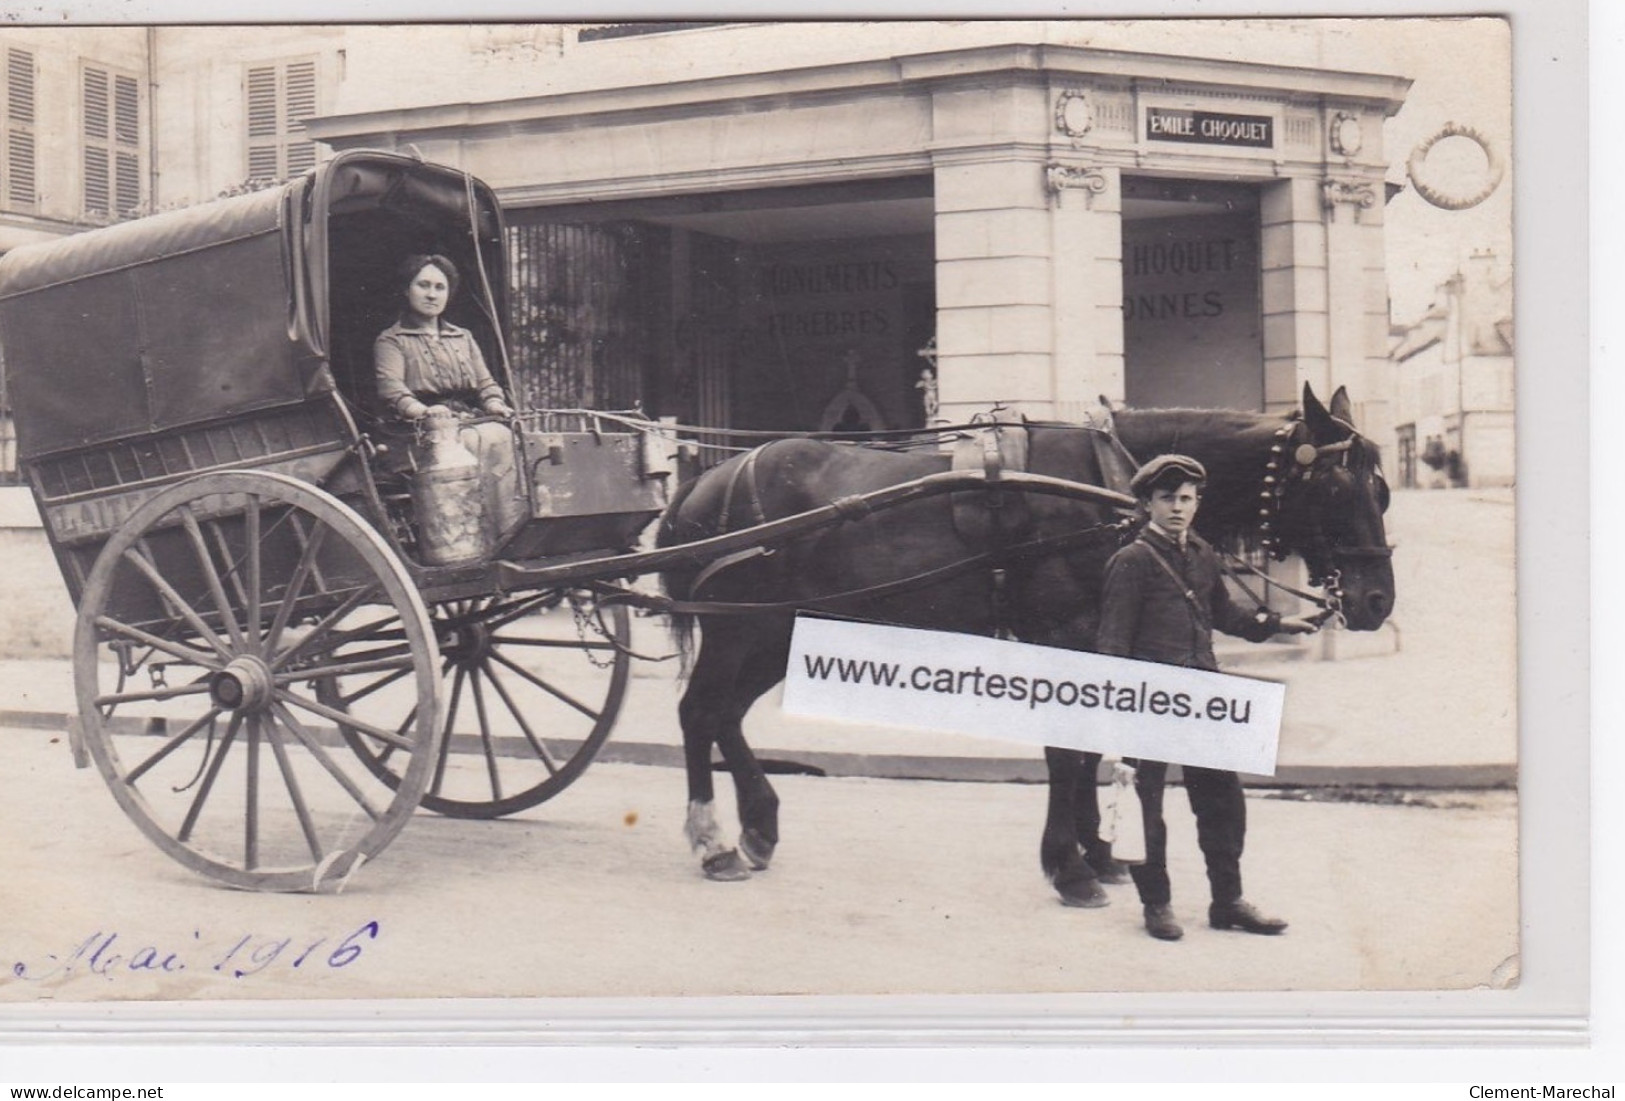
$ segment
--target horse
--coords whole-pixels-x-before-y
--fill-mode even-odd
[[[742,722],[753,703],[785,677],[795,609],[815,609],[893,625],[984,635],[1004,634],[1026,642],[1084,651],[1094,647],[1104,566],[1136,526],[1099,502],[1026,494],[1006,489],[951,494],[862,515],[761,554],[738,556],[723,568],[681,565],[661,574],[667,597],[690,606],[669,616],[688,680],[679,705],[688,793],[685,833],[707,879],[739,881],[769,867],[779,843],[779,799],[743,733]],[[1339,387],[1326,408],[1306,384],[1301,409],[1285,415],[1206,410],[1117,410],[1116,438],[1138,461],[1171,451],[1196,457],[1210,472],[1196,529],[1216,547],[1301,555],[1313,586],[1323,588],[1351,631],[1376,630],[1394,607],[1394,581],[1383,519],[1389,500],[1376,446],[1357,432],[1347,391]],[[657,545],[671,547],[759,524],[946,470],[951,460],[939,451],[891,450],[804,438],[784,438],[719,464],[679,488],[658,523]],[[1099,905],[1096,873],[1111,857],[1098,835],[1097,755],[1050,747],[1045,751],[1050,795],[1040,846],[1040,866],[1063,903]],[[1054,423],[1028,425],[1027,472],[1104,486],[1103,463],[1089,429]],[[737,844],[726,843],[714,809],[713,746],[732,775],[740,831]],[[958,568],[998,551],[992,568]],[[729,604],[757,606],[754,614],[727,614]]]

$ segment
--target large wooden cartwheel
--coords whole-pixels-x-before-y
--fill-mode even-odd
[[[79,720],[85,745],[122,808],[159,847],[189,868],[233,886],[270,890],[333,890],[395,838],[424,794],[439,758],[441,659],[428,613],[405,568],[379,534],[356,512],[322,489],[281,474],[245,471],[204,474],[160,491],[135,511],[101,550],[82,590],[75,640],[75,670]],[[384,674],[400,681],[411,700],[407,722],[374,723],[361,702],[339,712],[318,697],[319,688],[342,676]],[[357,761],[336,729],[342,721],[347,734],[390,758],[394,783],[386,786]]]

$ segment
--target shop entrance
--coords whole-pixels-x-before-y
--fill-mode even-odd
[[[573,333],[584,350],[579,358],[592,380],[566,379],[575,390],[621,399],[637,374],[636,402],[647,412],[694,424],[769,432],[792,430],[865,431],[922,427],[930,388],[923,377],[935,327],[933,203],[930,177],[908,178],[535,209],[511,216],[538,240],[519,260],[541,273],[514,272],[516,315],[532,300],[539,314],[558,314],[570,323],[538,329],[534,356],[518,355],[541,380],[576,362],[562,356],[558,341]],[[572,260],[561,268],[554,260],[568,244]]]
[[[1260,292],[1261,275],[1258,189],[1249,185],[1127,176],[1123,178],[1123,299],[1126,402],[1135,407],[1226,408],[1258,412],[1264,408],[1264,362]]]

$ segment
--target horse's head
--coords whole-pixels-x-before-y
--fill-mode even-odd
[[[1378,449],[1356,431],[1347,391],[1340,386],[1327,409],[1306,383],[1303,392],[1303,419],[1282,432],[1272,456],[1272,490],[1276,504],[1274,549],[1279,556],[1297,552],[1306,562],[1313,582],[1341,601],[1341,610],[1350,630],[1375,630],[1387,618],[1394,604],[1394,577],[1383,517],[1389,503],[1389,490],[1381,472]]]

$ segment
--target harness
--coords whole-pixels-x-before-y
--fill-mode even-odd
[[[1010,568],[1049,557],[1068,547],[1109,537],[1119,541],[1139,523],[1130,516],[1042,538],[1020,540],[1021,529],[1030,521],[1024,493],[1007,488],[1003,474],[1026,468],[1028,435],[1026,421],[1000,420],[997,409],[947,431],[956,433],[952,467],[979,471],[987,482],[985,488],[951,494],[954,529],[977,553],[911,576],[818,597],[765,602],[706,601],[699,596],[718,575],[744,562],[776,553],[774,547],[751,547],[715,558],[696,574],[686,601],[602,585],[605,602],[624,602],[662,612],[701,615],[738,615],[801,610],[832,611],[835,606],[876,599],[935,585],[975,569],[988,569],[992,584],[992,618],[996,635],[1010,635],[1005,590]],[[1317,464],[1329,458],[1346,467],[1358,436],[1351,424],[1336,422],[1350,431],[1350,438],[1326,446],[1296,441],[1303,424],[1300,413],[1278,428],[1269,451],[1258,511],[1262,547],[1279,561],[1289,554],[1278,526],[1289,487],[1308,484]],[[1340,615],[1343,595],[1336,558],[1392,556],[1392,547],[1334,545],[1323,533],[1318,502],[1310,502],[1310,534],[1304,556],[1310,563],[1312,584],[1323,587],[1323,597],[1281,582],[1234,554],[1218,551],[1221,570],[1263,611],[1268,604],[1237,574],[1238,570],[1322,609],[1318,620]],[[745,527],[767,523],[756,466],[762,453],[777,443],[821,434],[791,433],[751,450],[730,473],[718,517],[718,533],[730,531],[741,510],[751,519]],[[1134,461],[1113,430],[1107,410],[1105,422],[1069,426],[1089,430],[1105,488],[1119,489],[1134,468]],[[1175,580],[1201,623],[1210,617],[1162,555],[1151,547],[1155,559]],[[856,520],[872,514],[868,505],[855,496],[830,501],[830,506]],[[907,446],[895,433],[885,433],[898,446]]]
[[[1290,486],[1307,486],[1320,460],[1332,456],[1345,470],[1359,434],[1353,425],[1336,417],[1332,419],[1351,434],[1346,438],[1333,444],[1317,445],[1298,438],[1304,424],[1299,411],[1276,431],[1266,465],[1258,512],[1261,548],[1278,562],[1290,553],[1279,530],[1285,498]],[[1311,585],[1322,588],[1325,597],[1313,595],[1279,581],[1228,551],[1220,556],[1226,573],[1262,609],[1267,604],[1233,573],[1235,568],[1245,570],[1265,583],[1324,609],[1319,619],[1341,616],[1343,594],[1336,559],[1391,557],[1392,547],[1365,545],[1335,545],[1325,536],[1320,504],[1311,499],[1308,526],[1310,534],[1303,556],[1311,571]],[[1292,449],[1289,465],[1283,470],[1288,448]]]

